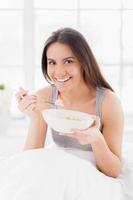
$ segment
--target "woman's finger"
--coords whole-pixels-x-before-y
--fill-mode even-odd
[[[19,93],[18,93],[15,95],[18,102],[20,102],[21,98],[22,99]]]
[[[28,94],[28,90],[26,90],[21,87],[19,87],[19,92],[23,95],[27,95]]]
[[[93,124],[91,125],[91,129],[93,127],[94,128],[98,128],[99,129],[101,125],[100,119],[99,116],[92,116],[92,117],[94,120]]]
[[[24,97],[28,95],[28,91],[23,89],[22,87],[19,87],[19,92],[17,92],[15,96],[16,96],[18,102],[20,102]]]
[[[19,110],[24,113],[28,112],[27,111],[27,110],[31,109],[29,108],[33,106],[35,109],[36,105],[36,102],[32,102],[27,105],[25,106],[18,106]]]
[[[33,104],[29,104],[28,107],[25,108],[24,112],[26,113],[30,113],[36,109],[36,103],[31,103]]]
[[[94,127],[99,129],[101,125],[100,118],[97,116],[96,115],[95,123]]]
[[[25,99],[26,97],[24,99],[20,101],[18,108],[22,111],[23,111],[30,105],[37,102],[36,99],[33,98],[29,99]]]

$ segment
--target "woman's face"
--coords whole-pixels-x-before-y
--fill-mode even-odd
[[[81,65],[73,53],[71,49],[68,45],[56,42],[55,42],[48,47],[47,52],[47,71],[48,75],[53,83],[54,84],[55,84],[59,91],[66,91],[76,88],[80,89],[81,84],[84,83],[81,71]]]

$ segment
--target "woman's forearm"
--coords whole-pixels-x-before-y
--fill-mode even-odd
[[[116,178],[119,174],[121,170],[122,165],[120,159],[114,154],[113,154],[107,145],[105,141],[103,136],[101,137],[92,144],[92,148],[95,156],[96,164],[99,170],[103,172],[105,174],[112,177]]]
[[[43,147],[45,142],[46,134],[46,130],[47,128],[44,122],[42,115],[41,114],[36,118],[34,118],[30,119],[30,123],[28,131],[28,133],[26,141],[24,148],[26,151],[26,149],[39,148]]]

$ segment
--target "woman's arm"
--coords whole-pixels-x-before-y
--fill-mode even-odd
[[[24,150],[38,148],[42,148],[44,145],[46,138],[47,126],[41,114],[42,113],[38,113],[38,116],[35,118],[30,119],[30,125],[29,123],[28,133],[25,144],[24,149]]]
[[[121,165],[122,167],[121,160],[121,149],[123,133],[124,122],[124,118],[122,109],[121,104],[116,95],[111,92],[109,92],[105,97],[102,107],[102,112],[103,132],[103,137],[99,137],[99,139],[94,141],[92,144],[92,148],[94,152],[95,157],[97,166],[102,172],[109,176],[116,177],[118,176],[121,170]]]
[[[103,101],[102,108],[102,116],[103,132],[101,133],[99,129],[99,117],[95,118],[95,123],[89,128],[85,130],[76,130],[72,132],[74,133],[67,133],[66,135],[70,137],[74,138],[78,140],[80,144],[91,144],[94,154],[96,162],[97,168],[105,174],[112,177],[116,177],[120,174],[122,164],[121,163],[121,148],[123,132],[124,120],[122,108],[120,103],[116,95],[111,92],[108,92],[105,96]]]
[[[51,88],[50,86],[37,91],[36,95],[29,95],[25,90],[25,94],[23,89],[23,92],[21,88],[21,91],[17,94],[17,98],[19,103],[19,107],[20,111],[27,115],[29,118],[29,125],[28,134],[26,140],[26,142],[24,148],[25,150],[28,149],[40,148],[44,146],[46,138],[47,129],[47,125],[43,118],[42,114],[41,112],[49,107],[50,106],[43,102],[45,102],[45,100],[50,100],[51,92]]]

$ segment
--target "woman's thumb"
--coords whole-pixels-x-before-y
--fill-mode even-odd
[[[28,93],[28,91],[21,87],[19,87],[19,90],[22,96],[26,96]]]
[[[100,129],[98,128],[100,128],[101,124],[99,116],[95,116],[94,118],[94,122],[93,127]]]

